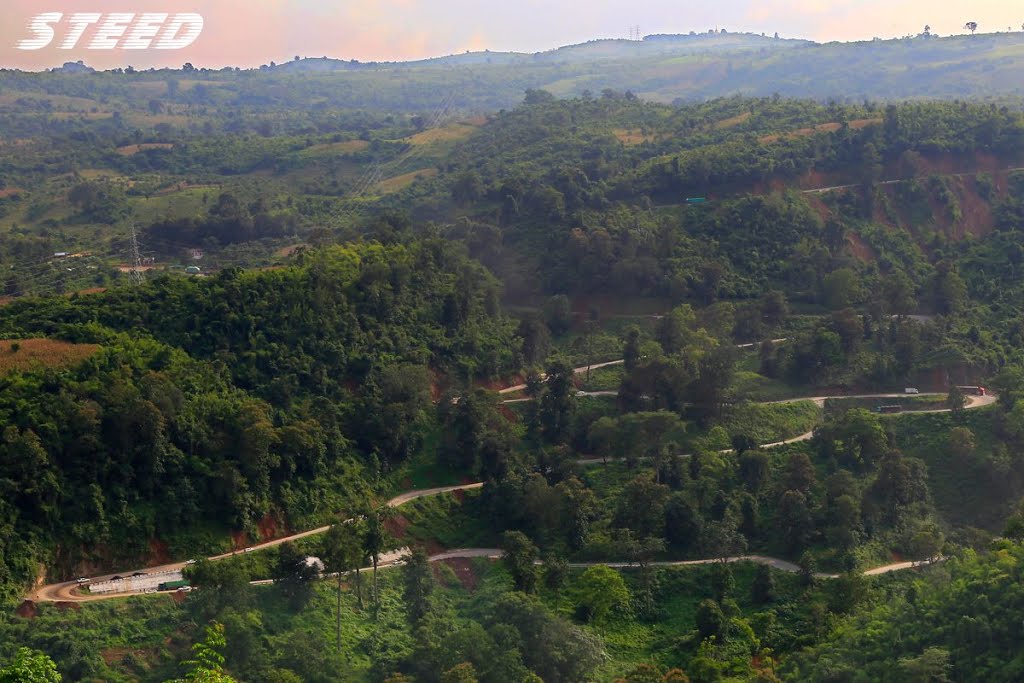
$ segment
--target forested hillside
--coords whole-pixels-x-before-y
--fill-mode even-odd
[[[510,371],[520,364],[510,324],[498,311],[494,279],[452,247],[436,241],[399,246],[356,245],[319,252],[283,269],[246,272],[228,270],[211,279],[160,279],[144,286],[79,297],[18,302],[3,308],[4,355],[23,354],[20,340],[43,336],[101,347],[87,360],[68,368],[40,366],[10,371],[0,378],[0,409],[5,425],[0,474],[4,487],[4,594],[13,599],[36,575],[40,561],[66,575],[72,568],[215,549],[222,541],[215,533],[236,530],[259,538],[262,525],[304,527],[337,511],[357,508],[381,478],[419,450],[432,428],[431,397],[442,390],[439,381],[461,381]]]
[[[154,681],[209,675],[256,682],[353,680],[377,683],[795,680],[1013,680],[1011,619],[1024,516],[1024,285],[1024,109],[1019,99],[887,101],[896,89],[931,94],[954,68],[967,89],[1012,88],[1016,34],[821,46],[757,36],[714,35],[593,43],[531,57],[484,53],[406,66],[302,60],[256,72],[0,73],[0,265],[4,290],[0,308],[0,597],[0,660],[21,668],[53,662],[65,680]],[[747,91],[753,75],[786,94],[812,78],[791,61],[806,60],[845,85],[832,101],[713,94]],[[155,595],[109,595],[91,587],[169,567],[179,575]],[[642,95],[700,87],[699,102]],[[878,76],[887,59],[916,68]],[[696,69],[693,83],[680,81],[675,67]]]

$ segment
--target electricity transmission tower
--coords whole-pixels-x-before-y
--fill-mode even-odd
[[[136,231],[134,222],[131,225],[131,260],[132,266],[130,270],[130,276],[132,283],[136,285],[141,284],[142,280],[142,260],[138,244]]]

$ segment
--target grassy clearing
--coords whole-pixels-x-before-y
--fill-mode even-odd
[[[435,177],[438,173],[437,168],[427,168],[414,171],[380,181],[375,187],[376,191],[385,194],[396,192],[407,187],[420,178],[430,178]]]
[[[434,429],[424,435],[424,445],[416,455],[404,462],[388,476],[385,488],[388,492],[396,494],[410,490],[452,485],[465,481],[465,473],[454,470],[438,461],[437,452],[440,436],[439,430]]]
[[[841,412],[846,410],[858,408],[873,411],[877,411],[879,407],[897,405],[907,412],[937,410],[945,409],[947,397],[943,395],[921,396],[908,395],[888,398],[841,398],[827,399],[825,407],[826,413]]]
[[[404,141],[414,145],[429,145],[453,143],[466,139],[476,131],[478,126],[465,122],[457,122],[440,127],[422,131],[404,139]]]
[[[738,370],[735,374],[732,390],[737,397],[752,401],[767,401],[782,400],[790,398],[799,393],[799,388],[790,385],[780,380],[770,378],[748,370]]]
[[[496,547],[500,542],[499,536],[488,524],[487,516],[481,504],[479,490],[457,492],[417,499],[401,507],[392,525],[398,545],[420,545],[432,550],[472,547]]]
[[[812,401],[797,401],[792,403],[771,404],[743,403],[734,407],[726,417],[722,425],[730,435],[747,434],[759,443],[769,443],[798,436],[809,431],[823,421],[823,410]]]
[[[193,216],[203,213],[207,207],[202,198],[212,192],[209,187],[194,187],[164,194],[157,194],[148,198],[142,197],[134,197],[130,199],[134,214],[142,222],[152,222],[174,218]],[[214,194],[208,201],[216,198]]]
[[[172,149],[174,145],[171,143],[142,143],[138,144],[133,144],[120,147],[117,148],[117,153],[123,156],[131,156],[141,151],[152,149]]]
[[[611,132],[619,141],[627,145],[637,145],[651,141],[655,141],[656,137],[650,134],[644,134],[641,130],[631,129],[615,129]]]
[[[735,116],[720,120],[713,124],[713,128],[717,130],[725,129],[739,125],[747,121],[751,117],[751,113],[748,111]]]
[[[621,382],[625,375],[624,365],[620,365],[608,366],[591,370],[589,380],[586,373],[577,374],[577,385],[579,389],[587,391],[617,391]]]
[[[93,344],[77,344],[59,340],[40,338],[0,340],[0,376],[14,371],[29,370],[37,367],[56,368],[67,367],[77,364],[100,350],[101,346]]]
[[[957,417],[950,413],[910,414],[888,417],[884,424],[894,432],[897,447],[906,455],[923,459],[928,466],[929,484],[934,505],[946,520],[955,525],[966,525],[999,533],[1012,508],[1024,493],[1024,472],[1013,455],[998,447],[994,432],[999,415],[997,408],[983,408],[967,411]],[[950,431],[956,427],[966,427],[974,436],[975,448],[967,453],[955,453],[950,444]],[[990,482],[989,486],[978,486],[976,482]]]
[[[301,151],[299,155],[306,156],[316,156],[336,154],[349,154],[359,152],[368,148],[370,143],[365,140],[348,140],[339,142],[315,144]]]
[[[787,133],[769,135],[761,137],[758,141],[762,144],[769,144],[784,138],[791,139],[808,136],[820,132],[828,132],[830,133],[838,131],[843,125],[839,122],[828,122],[811,127],[798,129]],[[848,126],[852,129],[856,130],[864,128],[871,125],[876,125],[881,123],[883,119],[877,118],[870,119],[861,119],[849,121]]]

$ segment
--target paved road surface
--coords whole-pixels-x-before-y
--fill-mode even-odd
[[[28,597],[35,601],[58,601],[85,602],[140,594],[136,592],[118,593],[111,593],[95,595],[84,594],[78,591],[79,585],[75,580],[61,583],[45,585],[38,588]],[[386,504],[391,507],[397,507],[418,498],[436,495],[457,490],[468,490],[482,487],[482,482],[409,491],[390,499]],[[109,581],[114,575],[129,576],[137,572],[143,572],[147,574],[180,571],[189,563],[178,562],[158,566],[118,572],[91,578],[91,582]],[[251,552],[256,552],[280,545],[286,542],[297,540],[326,532],[331,527],[328,525],[251,546]],[[237,551],[212,556],[206,559],[216,561],[242,554],[247,551]]]
[[[574,374],[581,374],[585,373],[589,370],[594,370],[609,366],[617,365],[625,363],[623,359],[619,359],[606,362],[574,368]],[[499,394],[515,393],[526,389],[526,383],[511,386],[498,390]],[[545,379],[545,375],[541,375],[541,379]]]
[[[917,394],[894,393],[880,394],[869,394],[803,397],[767,402],[769,404],[778,404],[793,403],[803,401],[812,401],[822,407],[827,399],[904,398],[908,396],[943,396],[947,394],[933,392],[924,392]],[[964,409],[974,409],[994,404],[999,399],[994,395],[988,394],[984,396],[967,396],[968,402]],[[814,429],[797,436],[780,441],[762,444],[760,448],[771,448],[783,445],[810,440],[814,435]],[[577,458],[576,463],[583,466],[599,465],[605,463],[606,459],[597,457]],[[948,412],[949,408],[909,411],[899,414],[923,414]],[[724,449],[719,453],[731,453],[734,449]],[[690,454],[682,454],[682,457],[689,457]]]
[[[655,561],[650,565],[661,567],[680,567],[712,564],[718,562],[732,563],[737,562],[750,562],[767,565],[775,569],[791,573],[800,573],[800,567],[795,563],[778,558],[756,554],[729,557],[674,561]],[[498,548],[467,548],[449,550],[442,553],[430,556],[429,561],[434,562],[458,558],[483,558],[497,559],[502,557],[503,551]],[[862,572],[864,576],[874,576],[891,572],[926,566],[945,559],[939,557],[928,560],[899,562],[875,567]],[[568,567],[583,568],[599,565],[603,565],[615,568],[637,567],[636,563],[625,561],[593,561],[568,563]],[[825,573],[815,573],[816,578],[828,579],[837,578],[839,574]],[[403,560],[397,560],[386,565],[390,567],[402,565]]]
[[[624,363],[624,359],[619,359],[596,364],[574,368],[574,374],[582,374],[592,370]],[[576,396],[613,396],[617,395],[617,391],[595,391],[593,392],[579,391]],[[497,394],[505,394],[518,392],[526,389],[526,384],[518,384],[498,390]],[[753,343],[737,344],[736,348],[744,349],[751,348],[758,346],[764,342],[751,342]],[[530,398],[519,398],[501,401],[504,403],[515,403],[533,400]],[[787,342],[788,338],[769,339],[773,343]],[[546,376],[542,375],[542,381]]]
[[[818,194],[830,192],[836,190],[853,188],[861,186],[859,184],[845,184],[833,186],[802,190],[803,193],[810,194]],[[890,185],[913,180],[914,178],[896,179],[877,182],[873,183],[875,185]],[[943,177],[964,177],[977,175],[977,172],[966,172],[962,173],[943,174]],[[1015,167],[1001,170],[996,172],[1007,173],[1024,170],[1024,168]]]

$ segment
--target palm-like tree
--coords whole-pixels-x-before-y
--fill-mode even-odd
[[[366,520],[365,530],[363,534],[363,550],[371,559],[373,571],[373,596],[375,609],[379,607],[378,574],[377,576],[379,556],[383,552],[386,542],[386,532],[383,525],[383,519],[390,508],[374,508],[368,511],[365,516]]]

